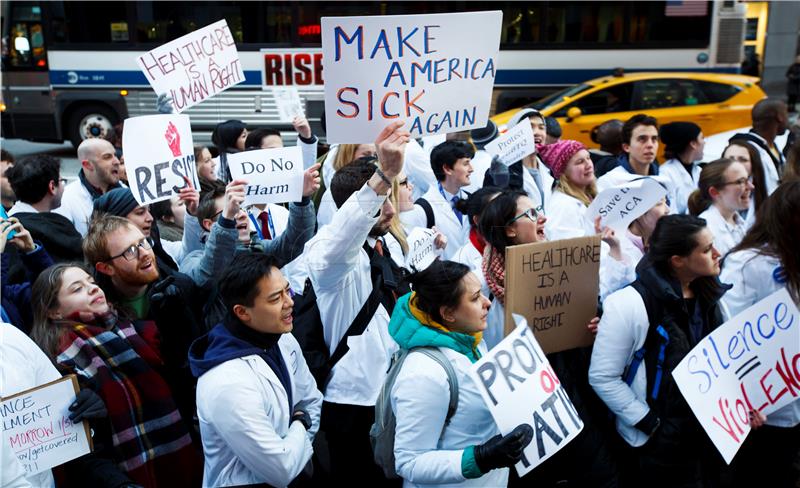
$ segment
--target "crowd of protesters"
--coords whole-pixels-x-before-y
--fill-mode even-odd
[[[646,113],[601,124],[591,136],[600,149],[562,138],[557,122],[530,108],[519,111],[507,125],[531,124],[537,152],[501,169],[483,147],[500,135],[493,123],[471,132],[448,134],[446,142],[414,141],[401,121],[387,125],[372,144],[323,147],[303,116],[293,121],[304,162],[303,199],[290,204],[244,205],[247,181],[231,179],[227,156],[242,151],[283,147],[282,133],[232,120],[220,123],[212,135],[213,146],[194,148],[200,189],[187,185],[173,199],[140,206],[129,189],[121,152],[105,139],[87,139],[76,149],[81,166],[77,179],[66,185],[58,158],[38,154],[18,160],[2,151],[2,204],[9,217],[0,222],[2,262],[1,397],[75,373],[80,384],[70,419],[91,424],[93,452],[27,478],[5,448],[0,483],[4,486],[327,486],[384,486],[689,487],[800,486],[800,401],[769,414],[750,411],[752,432],[730,466],[723,461],[668,373],[654,381],[655,368],[671,371],[697,343],[725,321],[783,286],[800,303],[800,142],[778,147],[774,139],[790,128],[786,103],[768,97],[752,107],[753,130],[734,136],[722,154],[705,154],[703,132],[691,121],[660,125]],[[512,470],[534,435],[527,423],[502,436],[470,375],[470,367],[504,338],[505,248],[515,245],[594,235],[602,236],[597,316],[586,325],[596,338],[592,346],[547,355],[585,425],[578,438],[521,479]],[[600,191],[643,177],[654,178],[668,195],[637,217],[623,234],[602,226],[587,210]],[[391,468],[377,464],[370,435],[379,396],[397,350],[411,350],[387,393],[396,422]],[[408,265],[408,235],[417,228],[433,228],[438,259],[424,271]],[[661,331],[670,339],[663,357],[638,353]],[[169,112],[169,99],[159,97],[158,111]],[[661,144],[666,145],[663,165],[656,158]]]

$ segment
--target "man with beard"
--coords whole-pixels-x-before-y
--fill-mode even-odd
[[[388,198],[393,179],[402,171],[405,148],[411,134],[402,128],[403,122],[397,121],[384,129],[376,141],[379,164],[368,158],[361,158],[337,171],[331,182],[331,192],[338,209],[329,225],[325,226],[305,246],[304,257],[323,328],[324,339],[332,358],[340,358],[333,366],[327,378],[317,378],[325,397],[320,421],[330,450],[331,480],[353,484],[386,485],[382,471],[373,462],[369,431],[374,419],[374,406],[392,357],[398,346],[388,333],[388,322],[397,297],[406,292],[400,284],[402,275],[390,257],[382,237],[388,230],[395,211]],[[369,318],[357,331],[354,325],[359,315]]]
[[[143,234],[141,230],[127,219],[115,216],[101,216],[94,220],[85,239],[83,248],[87,263],[94,268],[96,280],[117,312],[134,321],[139,320],[154,322],[159,333],[161,358],[164,362],[163,376],[173,393],[175,401],[183,418],[189,422],[194,416],[195,407],[194,388],[195,382],[188,367],[188,352],[191,342],[205,332],[202,326],[202,308],[207,300],[207,290],[196,286],[188,276],[168,268],[159,270],[151,238]],[[191,424],[190,429],[195,441],[199,441],[196,427]]]
[[[56,211],[70,220],[81,235],[86,236],[93,207],[93,202],[104,193],[114,188],[121,187],[120,180],[121,171],[120,162],[116,155],[116,149],[106,140],[93,138],[84,140],[77,149],[77,155],[81,163],[81,168],[78,174],[78,179],[65,187],[63,195],[61,205]]]

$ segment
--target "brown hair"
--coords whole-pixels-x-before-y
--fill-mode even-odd
[[[751,163],[751,174],[752,178],[755,210],[757,211],[768,196],[766,188],[766,182],[764,174],[764,170],[759,151],[752,145],[743,140],[734,139],[729,141],[729,144],[723,152],[723,157],[729,146],[737,146],[745,148],[748,151]]]
[[[54,323],[48,318],[48,313],[59,306],[58,295],[62,285],[62,278],[65,271],[71,268],[79,268],[91,275],[84,265],[74,262],[70,263],[60,263],[49,267],[42,272],[32,285],[31,294],[31,302],[33,306],[33,321],[31,336],[34,341],[47,355],[54,362],[58,352],[58,346],[65,329]]]
[[[789,148],[787,156],[786,165],[783,177],[784,177],[784,181],[795,180],[800,180],[800,138],[796,138],[794,144]]]
[[[121,217],[105,214],[101,214],[94,217],[90,225],[89,231],[84,239],[82,247],[86,262],[92,267],[97,263],[107,260],[110,256],[107,249],[107,241],[108,235],[122,228],[136,228],[128,219]]]
[[[727,158],[721,158],[705,165],[702,170],[698,182],[698,189],[691,193],[687,201],[689,213],[696,217],[710,207],[713,201],[709,193],[710,188],[722,189],[726,183],[724,174],[734,161]]]

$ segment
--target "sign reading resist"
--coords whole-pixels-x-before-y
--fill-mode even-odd
[[[583,428],[582,420],[525,321],[521,320],[520,325],[477,362],[473,366],[470,373],[493,417],[501,433],[505,435],[521,424],[526,423],[532,426],[535,434],[531,443],[525,448],[522,460],[515,466],[520,477],[532,470],[561,449],[578,435]]]
[[[196,168],[189,115],[171,114],[161,114],[136,117],[126,119],[123,134],[123,149],[128,176],[128,183],[135,198],[140,205],[144,205],[168,199],[177,194],[189,181],[196,189],[200,188]]]
[[[496,70],[502,19],[502,11],[392,16],[323,17],[321,21],[325,91],[327,138],[330,143],[371,143],[385,126],[397,119],[406,121],[404,128],[414,137],[462,131],[485,126],[488,119]]]
[[[302,197],[304,178],[304,169],[301,148],[296,147],[256,150],[227,155],[228,164],[233,178],[248,181],[245,196],[245,204],[300,202]]]
[[[137,58],[137,63],[157,94],[167,94],[171,97],[175,110],[179,113],[245,80],[233,37],[224,19],[163,45]]]
[[[766,415],[800,399],[800,312],[785,289],[781,289],[738,314],[701,340],[673,371],[673,376],[681,392],[697,418],[727,463],[731,462],[750,431],[749,412],[756,409]]]
[[[485,149],[488,153],[498,157],[501,162],[507,165],[513,164],[536,151],[535,143],[532,128],[530,124],[525,122],[518,124],[509,130],[499,138],[486,145]]]
[[[601,216],[601,226],[607,226],[618,232],[625,232],[630,224],[636,219],[648,211],[667,195],[667,189],[653,178],[643,177],[608,188],[599,193],[589,206],[588,213],[592,222],[598,216]]]

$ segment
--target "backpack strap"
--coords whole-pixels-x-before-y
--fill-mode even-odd
[[[453,366],[447,358],[438,348],[430,347],[421,347],[413,349],[429,357],[441,365],[444,369],[447,375],[448,382],[450,389],[450,399],[447,414],[444,425],[447,426],[455,413],[457,408],[459,396],[458,381]]]
[[[654,400],[658,398],[663,371],[663,365],[665,358],[665,354],[666,348],[669,343],[669,337],[667,332],[662,325],[657,325],[656,330],[659,337],[659,352],[657,358],[655,380],[654,378],[653,387],[651,393],[651,398]]]
[[[759,138],[750,133],[737,133],[729,139],[729,142],[736,140],[742,140],[753,143],[763,149],[768,154],[780,176],[784,163],[779,156],[778,160],[773,153],[765,143]]]
[[[435,224],[435,216],[431,204],[424,198],[418,198],[414,203],[420,206],[424,211],[426,218],[426,228],[432,228]]]

